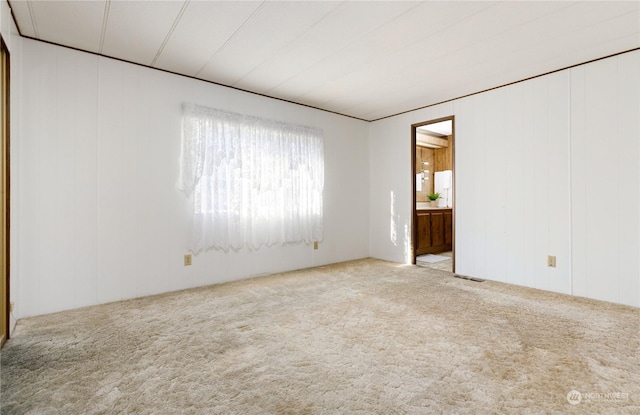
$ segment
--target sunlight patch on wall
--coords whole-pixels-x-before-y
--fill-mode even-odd
[[[411,239],[410,241],[411,235],[410,229],[408,223],[405,223],[404,230],[404,249],[405,253],[406,263],[409,264],[413,263],[412,253],[411,246]]]
[[[397,222],[398,216],[396,212],[395,201],[395,193],[391,190],[390,197],[390,239],[393,245],[397,247]]]

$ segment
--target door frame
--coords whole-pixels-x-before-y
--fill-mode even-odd
[[[2,226],[2,239],[0,243],[0,294],[1,298],[0,315],[0,347],[10,338],[10,314],[11,310],[10,293],[10,53],[4,41],[0,36],[0,101],[0,153],[2,170],[0,174],[1,186],[0,226]]]
[[[417,128],[422,126],[436,123],[451,120],[452,124],[452,131],[450,144],[452,153],[452,184],[453,188],[452,197],[453,206],[452,211],[452,272],[455,272],[456,265],[455,256],[455,245],[456,240],[455,236],[456,222],[456,200],[455,196],[456,192],[455,179],[455,115],[443,117],[422,122],[411,125],[411,196],[411,204],[412,208],[411,221],[411,244],[410,249],[412,264],[416,265],[416,258],[417,234],[416,230],[417,222],[416,193],[416,137],[416,132]]]

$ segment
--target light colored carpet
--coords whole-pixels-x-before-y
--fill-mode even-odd
[[[2,414],[456,414],[640,414],[640,311],[634,308],[565,296],[485,281],[481,283],[458,279],[441,271],[368,259],[20,320],[14,334],[1,352]],[[574,406],[566,398],[572,389],[581,394],[572,393]]]

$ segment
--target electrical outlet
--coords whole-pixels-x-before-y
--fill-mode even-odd
[[[13,312],[15,305],[13,301],[12,300],[9,304],[9,311],[12,312]]]
[[[319,245],[318,241],[314,241],[314,250],[317,250],[318,249]]]
[[[192,264],[192,256],[191,254],[187,254],[185,255],[184,256],[184,266],[191,266]]]
[[[547,260],[548,267],[552,267],[555,268],[556,266],[556,256],[548,256],[548,262]]]

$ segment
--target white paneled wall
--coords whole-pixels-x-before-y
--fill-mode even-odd
[[[565,293],[571,293],[570,222],[568,99],[568,72],[561,72],[470,97],[455,102],[456,132],[456,271],[461,274]],[[547,255],[557,256],[557,268],[546,267]]]
[[[640,305],[640,137],[640,53],[635,52],[571,69],[571,86],[572,164],[571,169],[572,199],[572,257],[574,272],[574,294],[623,304]]]
[[[16,137],[13,156],[17,155],[14,179],[17,216],[11,220],[19,239],[14,243],[12,256],[17,283],[12,285],[12,298],[16,303],[16,316],[22,317],[225,281],[261,274],[302,268],[368,256],[368,125],[364,122],[69,49],[22,39],[20,100],[17,106],[19,137]],[[181,138],[181,105],[184,101],[321,128],[325,131],[324,239],[317,251],[305,244],[230,252],[208,251],[194,257],[192,266],[184,267],[182,262],[187,246],[188,219],[185,197],[176,187]]]
[[[389,243],[389,222],[388,195],[396,194],[393,223],[402,227],[411,222],[410,172],[410,124],[455,115],[455,223],[456,271],[461,274],[630,305],[640,306],[640,51],[635,51],[425,109],[372,123],[370,127],[371,204],[370,243],[372,256],[408,263],[410,245]],[[557,268],[549,268],[546,263],[548,254],[557,257]]]

